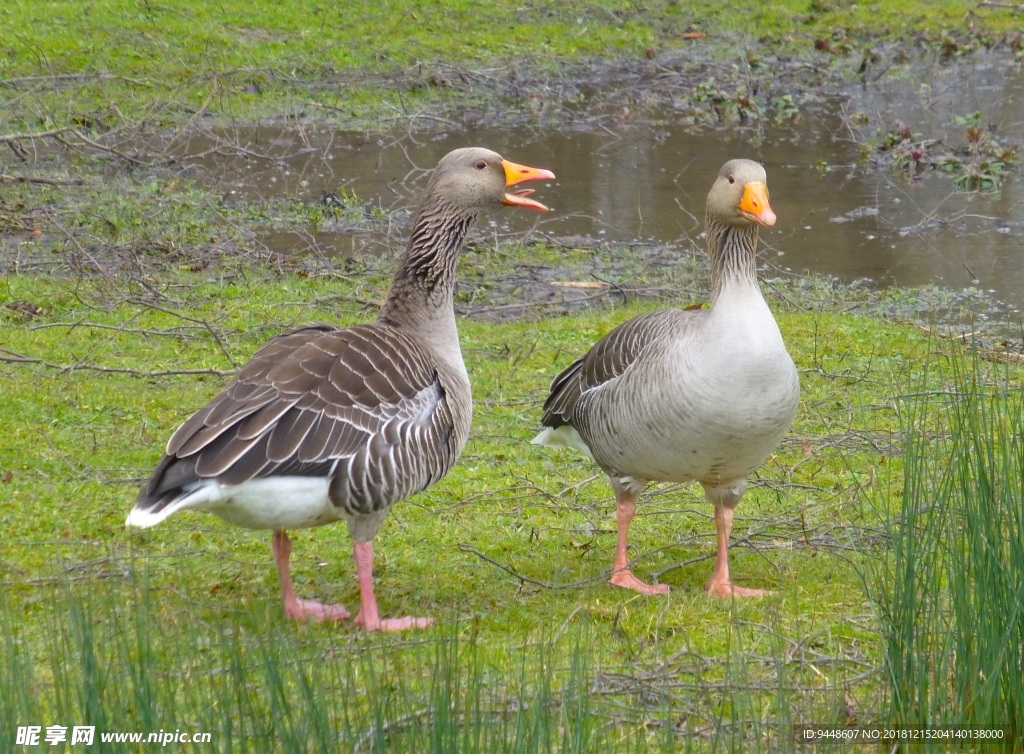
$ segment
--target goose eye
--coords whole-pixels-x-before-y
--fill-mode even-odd
[[[487,167],[487,163],[483,160],[481,160],[476,163],[474,167],[478,170],[483,170]]]
[[[734,184],[735,183],[735,179],[734,176],[730,175],[728,177],[728,181],[730,184]]]

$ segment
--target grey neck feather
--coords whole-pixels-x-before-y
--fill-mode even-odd
[[[407,249],[396,272],[377,321],[393,326],[416,330],[425,317],[432,319],[441,308],[451,311],[455,284],[455,275],[458,256],[470,228],[476,220],[476,212],[457,207],[441,198],[428,199],[421,205],[414,222]]]
[[[735,226],[722,222],[708,214],[705,224],[711,257],[712,289],[712,300],[717,298],[723,287],[730,282],[747,283],[756,286],[757,282],[756,252],[758,229],[756,225]]]

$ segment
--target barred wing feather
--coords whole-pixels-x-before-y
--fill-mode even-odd
[[[545,404],[542,424],[547,427],[556,428],[572,424],[575,407],[583,394],[620,376],[653,344],[663,341],[665,337],[682,326],[696,324],[695,320],[706,315],[702,310],[661,309],[635,317],[620,325],[607,334],[588,351],[555,377]]]
[[[139,503],[170,501],[192,482],[212,478],[225,485],[236,485],[257,478],[277,475],[326,476],[337,469],[331,493],[354,512],[385,506],[430,484],[445,473],[458,454],[452,440],[453,421],[434,362],[411,338],[392,328],[372,324],[345,328],[317,323],[290,329],[267,343],[210,404],[190,417],[172,436],[159,470],[139,496]]]

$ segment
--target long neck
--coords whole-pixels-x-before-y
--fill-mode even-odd
[[[476,219],[476,213],[460,209],[440,199],[427,200],[421,206],[416,216],[407,249],[394,276],[377,321],[403,329],[417,330],[425,317],[430,318],[437,314],[447,313],[453,318],[452,308],[457,260],[469,229]]]
[[[724,288],[737,285],[757,287],[756,250],[758,230],[756,225],[736,226],[724,223],[708,214],[705,225],[711,256],[712,290],[712,301],[718,298]]]
[[[476,219],[476,213],[458,208],[440,199],[428,199],[419,207],[407,249],[395,274],[377,322],[400,329],[430,351],[439,365],[444,366],[449,374],[468,384],[464,363],[462,358],[453,306],[456,264],[467,234]]]

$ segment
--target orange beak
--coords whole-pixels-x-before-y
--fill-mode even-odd
[[[506,178],[506,186],[513,186],[521,182],[531,180],[555,180],[555,174],[548,170],[529,167],[503,160],[502,163]],[[505,204],[524,207],[543,212],[549,210],[546,206],[532,199],[526,198],[535,191],[531,189],[523,189],[510,193],[505,193],[503,200]]]
[[[744,186],[743,194],[738,208],[743,216],[750,220],[763,226],[770,227],[776,223],[776,216],[769,203],[767,186],[762,183],[749,183]]]

